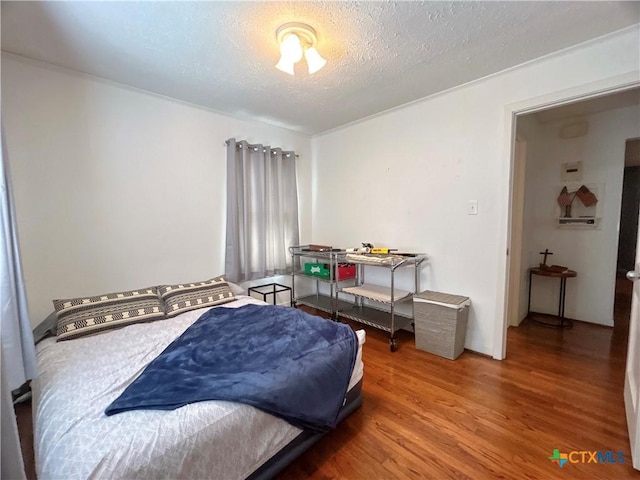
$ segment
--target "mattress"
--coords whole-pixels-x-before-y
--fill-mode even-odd
[[[134,325],[96,335],[58,343],[54,338],[45,339],[36,346],[40,376],[32,382],[34,413],[34,448],[38,478],[127,478],[152,479],[165,478],[198,479],[207,478],[244,479],[296,438],[302,431],[287,422],[247,405],[232,402],[212,401],[194,403],[172,411],[142,410],[127,412],[107,417],[103,411],[144,369],[170,343],[203,314],[207,309],[199,309],[166,320]],[[348,389],[357,385],[363,376],[362,349],[365,339],[364,331],[358,331],[359,349]],[[239,307],[248,303],[265,304],[251,297],[239,296],[223,307]]]

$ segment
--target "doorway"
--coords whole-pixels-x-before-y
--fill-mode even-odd
[[[618,243],[618,229],[626,139],[637,135],[640,88],[625,91],[520,115],[515,118],[516,141],[513,154],[510,249],[507,313],[506,324],[517,325],[527,316],[528,269],[543,260],[538,253],[548,249],[555,254],[549,257],[550,263],[578,271],[578,277],[567,282],[566,299],[566,317],[608,326],[614,326],[614,305]],[[557,201],[562,185],[573,185],[575,190],[584,185],[599,197],[591,210],[596,224],[591,226],[582,225],[565,227],[559,218],[564,215]],[[532,282],[532,310],[553,314],[558,308],[558,291],[555,279]],[[631,198],[622,206],[628,217],[637,217],[637,199]],[[579,166],[579,173],[572,178],[564,177],[562,167],[573,162]],[[525,181],[518,175],[519,157],[526,157]],[[523,209],[516,201],[518,195],[525,197]],[[635,248],[636,232],[629,231]],[[526,147],[526,153],[519,152],[523,143]],[[585,207],[575,198],[576,207]],[[630,142],[630,151],[638,144]],[[627,184],[634,180],[629,174]]]
[[[630,141],[640,129],[640,89],[636,88],[625,92],[582,102],[515,117],[515,134],[518,139],[526,138],[526,170],[524,183],[517,184],[518,140],[513,159],[512,192],[523,188],[525,201],[522,217],[516,218],[518,206],[512,193],[511,240],[519,239],[513,230],[522,225],[520,271],[509,271],[523,280],[519,291],[508,291],[509,302],[518,303],[519,319],[527,316],[528,307],[522,308],[523,291],[536,291],[537,305],[531,305],[533,311],[553,314],[558,302],[557,278],[543,278],[529,286],[528,269],[542,261],[537,253],[552,251],[551,264],[557,264],[578,272],[577,277],[570,280],[560,297],[566,296],[566,316],[577,321],[571,330],[553,330],[525,321],[514,329],[532,345],[540,346],[549,353],[558,352],[558,362],[562,361],[563,355],[587,355],[590,359],[597,358],[602,366],[600,381],[609,382],[613,389],[625,392],[624,407],[616,411],[626,411],[629,439],[633,436],[638,403],[630,400],[625,382],[628,375],[624,367],[629,364],[628,352],[630,327],[637,328],[637,313],[632,321],[632,283],[622,275],[629,270],[634,270],[638,231],[638,210],[640,206],[640,182],[637,176],[637,168],[627,168],[638,142]],[[561,221],[572,217],[565,208],[565,191],[574,192],[568,204],[573,209],[573,201],[578,200],[593,207],[589,214],[593,220],[592,224],[566,227]],[[577,194],[584,188],[594,196],[593,201],[585,201]],[[631,447],[634,464],[638,461],[639,452],[632,441]],[[619,105],[620,98],[627,98],[630,103]],[[510,319],[509,324],[519,323]]]
[[[637,281],[633,292],[630,314],[627,302],[616,302],[615,312],[613,307],[617,281],[617,223],[615,227],[616,243],[604,250],[592,251],[593,256],[603,252],[614,257],[605,268],[605,272],[611,276],[608,286],[611,290],[610,310],[611,324],[620,325],[616,328],[604,328],[579,321],[580,326],[584,326],[597,333],[587,344],[581,339],[578,354],[592,356],[594,347],[610,346],[610,351],[602,357],[602,366],[616,385],[624,376],[624,408],[626,412],[629,435],[631,441],[632,456],[635,468],[640,468],[640,430],[636,432],[635,426],[640,424],[640,410],[636,401],[640,392],[636,390],[638,376],[632,358],[638,359],[637,342],[640,338],[638,329],[640,322]],[[576,99],[595,99],[630,91],[636,100],[632,111],[636,122],[635,130],[625,132],[622,138],[618,138],[623,152],[626,139],[637,137],[640,108],[640,84],[637,80],[629,81],[622,77],[615,79],[611,79],[602,90],[596,90],[586,85],[571,92],[573,96],[566,92],[559,92],[548,98],[533,99],[505,107],[507,129],[505,139],[508,165],[511,200],[515,189],[523,189],[526,185],[516,183],[514,179],[514,153],[517,123],[528,114],[554,110],[548,106],[559,105],[570,107],[584,102]],[[511,275],[519,273],[510,270],[511,259],[508,261],[504,280],[507,287],[504,300],[504,316],[496,331],[496,338],[501,338],[503,342],[497,342],[493,357],[501,359],[507,356],[506,331],[510,321],[508,314],[513,308],[512,302],[519,302],[520,291],[514,291],[509,289]],[[514,217],[513,203],[509,202],[509,220],[506,240],[507,254],[512,250],[514,228],[527,223],[521,218]],[[575,339],[578,332],[575,329],[556,333],[549,330],[548,338],[555,338],[557,352],[563,352],[567,347],[566,339]],[[527,236],[523,235],[522,245],[523,255],[521,264],[528,270],[530,255],[537,249],[526,246]],[[532,166],[536,160],[527,151],[527,175],[531,171],[540,174]],[[619,171],[620,191],[610,192],[606,199],[612,199],[612,192],[621,197],[622,172]],[[583,247],[582,242],[575,242],[570,249],[579,250]],[[592,143],[586,151],[596,151],[601,145]],[[614,216],[619,220],[621,203],[618,203]],[[636,237],[636,241],[638,250],[636,256],[640,257],[640,238]],[[623,372],[619,367],[626,362],[626,368]],[[622,321],[613,322],[614,315]],[[590,292],[581,292],[582,295],[590,296]],[[609,149],[605,149],[603,156],[606,156]],[[550,216],[547,208],[546,219]],[[624,313],[620,315],[621,308],[624,308]],[[622,152],[618,157],[624,157]],[[630,349],[627,353],[627,344]],[[640,268],[637,264],[635,270]]]

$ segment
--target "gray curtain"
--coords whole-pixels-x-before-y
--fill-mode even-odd
[[[296,170],[296,157],[294,152],[261,145],[252,145],[246,142],[229,139],[227,143],[227,220],[225,266],[226,279],[236,282],[262,278],[275,275],[289,273],[291,269],[291,258],[288,251],[289,246],[299,244],[299,227]]]
[[[11,393],[7,382],[5,368],[5,362],[0,361],[1,377],[0,399],[1,405],[1,418],[0,422],[1,430],[1,443],[0,478],[14,480],[22,480],[26,478],[20,444],[18,431],[15,414],[11,397]],[[0,359],[4,354],[0,345]]]
[[[13,202],[11,191],[3,128],[1,129],[2,145],[0,160],[1,167],[0,188],[0,227],[2,240],[0,246],[0,329],[1,345],[0,349],[2,408],[2,478],[24,478],[24,474],[14,413],[9,393],[36,375],[36,360],[34,343],[28,313],[20,260]]]
[[[2,343],[2,351],[8,385],[11,390],[18,388],[26,381],[33,378],[36,372],[36,363],[34,343],[30,324],[21,266],[17,235],[13,202],[10,186],[9,172],[3,131],[2,134],[2,153],[0,160],[2,171],[0,182],[0,225],[2,237],[2,243],[0,255],[0,310],[1,316],[0,335]]]

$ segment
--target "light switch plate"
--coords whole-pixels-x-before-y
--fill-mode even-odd
[[[477,215],[478,213],[478,201],[476,200],[469,200],[468,207],[468,215]]]

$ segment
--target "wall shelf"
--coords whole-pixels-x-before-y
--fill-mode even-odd
[[[570,218],[561,217],[556,219],[556,224],[558,228],[569,229],[596,229],[600,228],[601,218],[597,217],[593,217],[577,218],[570,217]]]

